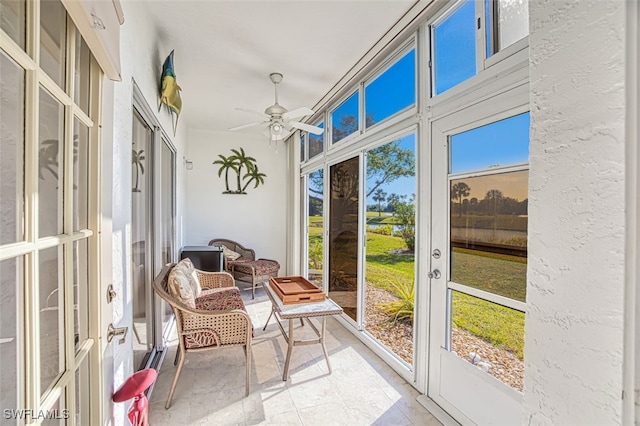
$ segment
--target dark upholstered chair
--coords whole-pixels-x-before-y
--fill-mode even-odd
[[[255,251],[245,247],[235,241],[226,239],[214,239],[209,242],[209,245],[222,245],[224,250],[224,270],[232,274],[234,278],[238,280],[247,281],[252,284],[252,298],[255,298],[255,290],[258,285],[263,283],[273,277],[277,277],[281,265],[275,260],[262,258],[256,259]]]

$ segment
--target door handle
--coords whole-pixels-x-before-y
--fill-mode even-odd
[[[120,334],[123,338],[119,339],[119,344],[124,344],[126,340],[126,336],[128,329],[128,327],[114,327],[113,323],[110,323],[108,327],[107,334],[107,342],[111,342],[114,337]]]
[[[428,273],[428,277],[431,279],[439,279],[441,276],[441,274],[439,270],[437,269],[434,270]]]

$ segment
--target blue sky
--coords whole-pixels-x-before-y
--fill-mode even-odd
[[[529,162],[529,136],[530,118],[528,112],[451,136],[450,141],[450,173],[461,173],[485,169],[495,166],[504,166]],[[467,0],[445,19],[433,27],[434,56],[433,60],[434,96],[441,94],[462,82],[476,75],[475,5],[473,0]],[[415,49],[412,49],[376,78],[366,83],[365,90],[365,109],[367,116],[372,116],[375,122],[381,121],[405,108],[415,104],[416,84],[415,64],[416,60]],[[415,177],[404,177],[382,186],[387,194],[411,195],[415,193]],[[334,118],[343,114],[358,115],[357,97],[354,96],[334,111]],[[415,150],[416,138],[413,134],[402,138],[401,143],[402,148]],[[369,196],[366,204],[375,204]]]

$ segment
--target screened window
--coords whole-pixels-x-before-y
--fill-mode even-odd
[[[386,119],[408,107],[415,104],[416,90],[416,82],[415,49],[412,49],[372,81],[365,86],[365,113],[366,121],[365,125],[367,128]]]
[[[528,24],[528,0],[485,0],[484,6],[486,23],[485,28],[485,35],[487,43],[487,57],[509,46],[527,36],[529,31]]]
[[[432,38],[434,77],[434,94],[440,94],[476,75],[476,52],[475,29],[475,5],[473,0],[468,0],[459,4],[453,11],[440,21],[432,25]]]
[[[320,135],[316,135],[308,132],[309,156],[309,160],[315,157],[320,154],[324,151],[324,133]],[[324,128],[324,122],[319,122],[321,123],[316,124],[317,127]]]
[[[300,139],[300,161],[303,162],[306,160],[306,139],[307,135],[305,132],[301,132]]]
[[[335,109],[331,112],[332,134],[332,143],[335,143],[343,139],[356,132],[359,128],[359,91],[354,93]]]

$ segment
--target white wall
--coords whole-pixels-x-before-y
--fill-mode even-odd
[[[287,180],[287,151],[280,141],[277,155],[259,129],[254,132],[216,132],[200,130],[189,130],[188,139],[187,158],[193,161],[193,169],[186,172],[186,209],[182,218],[182,224],[184,235],[183,245],[207,245],[210,240],[216,238],[227,238],[238,242],[246,247],[254,249],[257,257],[276,259],[281,265],[280,275],[284,275],[286,270]],[[265,183],[255,188],[250,184],[246,191],[247,195],[221,194],[225,191],[224,174],[218,178],[219,165],[212,165],[220,153],[226,157],[233,154],[230,149],[244,148],[246,155],[255,158],[260,171],[266,174]],[[236,189],[235,173],[230,172],[230,190]]]
[[[530,149],[529,248],[525,353],[524,425],[558,425],[619,424],[621,420],[623,317],[624,225],[624,2],[575,0],[571,1],[530,1],[531,141]]]
[[[125,22],[121,29],[121,43],[122,81],[114,84],[114,101],[106,103],[104,114],[113,114],[113,140],[104,140],[103,143],[110,145],[113,158],[111,164],[104,164],[103,168],[112,168],[112,181],[109,183],[112,191],[112,204],[110,210],[113,228],[112,241],[113,275],[112,280],[118,298],[112,303],[113,311],[113,323],[117,326],[132,326],[131,251],[132,147],[132,79],[135,79],[145,98],[153,110],[157,112],[159,78],[164,60],[173,47],[163,44],[159,39],[152,24],[148,19],[145,11],[149,4],[142,2],[123,2]],[[126,345],[112,344],[114,353],[113,360],[113,390],[117,389],[128,376],[138,367],[133,365],[132,345],[133,333],[128,332]],[[164,107],[156,116],[177,148],[178,184],[178,214],[181,214],[183,195],[180,190],[184,175],[180,160],[184,154],[183,149],[186,139],[186,128],[184,119],[178,124],[177,135],[173,137],[171,117]],[[113,424],[128,424],[126,417],[127,404],[114,404]],[[175,61],[178,83],[180,80],[180,54],[176,52]],[[107,385],[110,378],[107,371]]]

